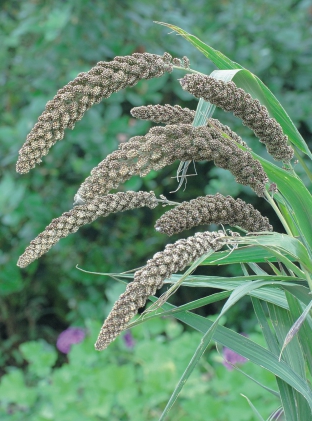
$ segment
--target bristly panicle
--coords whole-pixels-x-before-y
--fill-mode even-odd
[[[152,105],[135,107],[130,110],[131,115],[136,118],[144,120],[147,120],[158,123],[171,124],[192,124],[196,112],[187,108],[183,108],[178,105],[172,106],[168,104],[164,105]],[[207,121],[207,125],[211,125],[227,135],[233,140],[238,143],[246,147],[248,146],[241,138],[241,137],[231,130],[228,126],[224,125],[217,119],[209,118]]]
[[[183,108],[178,105],[172,106],[168,104],[162,105],[156,104],[158,105],[151,105],[135,107],[130,110],[131,115],[137,119],[148,120],[156,123],[173,124],[191,124],[193,120],[196,112],[187,108]]]
[[[103,350],[125,329],[128,323],[138,311],[138,309],[144,306],[148,297],[155,294],[156,290],[162,287],[164,280],[170,278],[172,274],[182,270],[193,261],[197,259],[206,253],[211,249],[216,250],[220,249],[226,241],[222,241],[223,232],[206,232],[194,234],[195,236],[180,240],[172,244],[167,245],[164,251],[156,253],[152,259],[148,260],[146,266],[136,272],[133,281],[127,285],[126,290],[119,298],[114,305],[103,325],[95,345],[96,350]]]
[[[267,217],[263,217],[260,212],[251,205],[246,203],[240,199],[234,199],[230,196],[224,196],[219,193],[215,195],[210,195],[203,197],[199,197],[188,202],[184,202],[168,211],[157,220],[155,226],[156,230],[165,233],[170,236],[192,228],[199,225],[220,224],[228,224],[234,226],[238,226],[250,232],[272,231],[273,227],[271,226]]]
[[[19,152],[19,156],[16,168],[18,173],[26,173],[37,164],[41,162],[41,157],[46,155],[51,147],[59,140],[63,139],[65,128],[73,129],[76,122],[80,120],[89,108],[103,99],[110,97],[113,93],[125,88],[133,86],[143,79],[149,79],[162,76],[166,72],[172,72],[171,56],[167,53],[163,57],[153,54],[143,53],[145,54],[135,53],[130,56],[118,57],[109,62],[100,62],[88,72],[80,73],[75,79],[59,90],[54,98],[47,103],[44,111],[27,137],[26,141]]]
[[[53,219],[51,223],[33,240],[20,257],[17,264],[20,267],[25,267],[44,254],[62,238],[66,237],[70,234],[75,233],[80,227],[92,222],[101,216],[108,216],[109,214],[142,207],[146,207],[153,208],[157,206],[158,202],[155,196],[154,192],[137,192],[129,191],[127,192],[119,192],[115,194],[110,194],[103,197],[97,197],[90,201],[86,204],[77,206],[71,210],[62,214],[60,217]]]
[[[109,155],[96,167],[92,170],[90,175],[80,187],[75,198],[76,203],[89,200],[98,195],[107,194],[111,189],[116,188],[134,175],[144,176],[152,170],[158,170],[173,163],[175,160],[186,161],[192,160],[196,161],[211,160],[219,167],[230,170],[238,183],[250,186],[258,196],[263,196],[268,179],[259,161],[255,160],[248,151],[242,151],[230,138],[224,138],[220,132],[214,128],[209,126],[194,127],[190,125],[181,124],[179,125],[168,125],[164,127],[154,127],[144,136],[136,136],[120,146],[120,150],[116,151]]]
[[[275,119],[270,117],[268,110],[257,99],[253,99],[250,94],[246,93],[243,89],[239,88],[232,82],[225,82],[206,75],[192,74],[187,74],[180,81],[182,88],[198,98],[202,98],[223,109],[232,112],[243,121],[243,124],[250,128],[260,140],[261,142],[265,144],[268,151],[275,160],[289,161],[293,156],[294,151],[288,144],[288,137],[284,134],[280,125]]]

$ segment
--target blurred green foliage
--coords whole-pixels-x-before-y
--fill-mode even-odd
[[[141,82],[133,88],[121,91],[89,110],[73,131],[67,131],[65,139],[54,146],[41,165],[22,177],[14,172],[18,151],[47,102],[59,89],[80,72],[89,70],[99,60],[110,61],[116,56],[146,51],[161,54],[166,51],[177,57],[189,56],[193,68],[208,74],[215,68],[181,36],[169,35],[166,28],[153,24],[154,20],[170,22],[197,36],[254,72],[267,84],[281,102],[306,139],[311,142],[312,125],[310,93],[312,86],[312,8],[309,0],[293,1],[244,0],[174,1],[156,0],[149,4],[142,0],[127,1],[99,0],[28,0],[22,1],[2,0],[0,12],[0,37],[2,41],[0,52],[0,141],[1,145],[0,214],[0,331],[2,341],[0,347],[0,368],[6,364],[22,366],[25,358],[30,363],[28,375],[39,376],[35,388],[44,383],[42,394],[50,387],[41,366],[45,364],[48,370],[54,364],[55,353],[46,343],[54,343],[58,333],[71,323],[83,325],[86,319],[101,320],[109,312],[108,303],[118,296],[119,290],[112,282],[75,270],[75,264],[92,271],[121,272],[141,265],[168,242],[167,238],[153,230],[154,221],[164,210],[160,207],[152,211],[141,209],[111,216],[97,221],[62,241],[37,262],[22,270],[16,267],[16,261],[27,245],[51,220],[72,207],[73,197],[79,186],[95,165],[122,142],[135,135],[147,133],[150,123],[133,120],[128,113],[133,106],[160,103],[178,104],[195,109],[196,101],[181,89],[176,79],[182,74],[178,71],[159,79]],[[249,188],[236,185],[230,174],[207,163],[197,164],[197,177],[189,177],[186,190],[169,195],[177,186],[174,176],[177,168],[178,163],[158,173],[153,172],[143,179],[135,177],[120,189],[151,190],[179,201],[217,192],[235,194],[252,203],[270,217],[269,208],[264,201],[255,197]],[[100,381],[103,362],[93,351],[93,345],[89,341],[75,347],[68,366],[58,369],[53,376],[71,376],[73,364],[78,370],[95,370]],[[251,133],[232,115],[217,110],[216,116],[234,129],[248,141],[252,141]],[[26,392],[23,374],[20,370],[13,370],[8,374],[20,388],[20,402],[36,402],[32,389]],[[238,327],[247,326],[245,307],[238,307],[232,314]],[[36,347],[36,354],[41,355],[38,363],[28,360],[26,355],[31,346]],[[84,358],[95,358],[95,366],[88,367],[78,354],[87,345],[83,353]],[[260,142],[252,142],[255,152],[266,155]],[[195,292],[187,290],[179,295],[182,300]],[[19,347],[24,341],[35,341],[39,338],[48,342],[32,342]],[[168,391],[164,390],[159,402],[164,402]],[[275,218],[270,215],[276,230],[280,228]],[[91,406],[88,410],[89,420],[94,415]],[[170,379],[170,391],[176,381]],[[83,393],[93,394],[90,379],[90,390]],[[185,406],[200,405],[190,401]],[[103,358],[113,358],[111,352]]]
[[[0,416],[2,421],[39,421],[58,420],[62,421],[83,420],[93,421],[102,420],[119,421],[134,420],[139,421],[158,420],[169,396],[201,338],[201,334],[194,332],[183,332],[183,327],[174,320],[166,320],[156,319],[135,327],[132,331],[134,340],[134,348],[127,348],[125,341],[120,336],[104,353],[90,352],[100,327],[99,322],[88,319],[86,323],[88,334],[83,342],[72,346],[68,359],[63,365],[52,370],[57,354],[56,349],[42,340],[23,343],[20,347],[23,357],[28,362],[25,370],[12,368],[2,378],[0,386]],[[253,413],[247,402],[239,393],[247,395],[260,409],[263,416],[269,416],[278,406],[278,398],[267,393],[263,398],[263,391],[259,385],[250,382],[249,378],[241,375],[236,369],[230,372],[221,364],[223,358],[216,351],[203,359],[184,388],[178,401],[170,417],[172,421],[206,420],[211,421],[229,421],[235,419],[242,421],[253,421]],[[246,363],[243,368],[246,373],[253,376],[270,387],[275,387],[275,380],[272,374]],[[260,341],[261,334],[254,334],[253,340]]]

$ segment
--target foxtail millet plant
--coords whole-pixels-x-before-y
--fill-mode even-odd
[[[134,86],[139,80],[159,77],[176,69],[187,74],[180,80],[181,87],[200,100],[196,112],[178,105],[152,105],[132,108],[131,113],[134,117],[167,125],[152,127],[145,136],[135,136],[123,144],[99,163],[81,185],[75,197],[74,208],[55,219],[32,241],[18,261],[19,267],[25,267],[46,252],[57,242],[82,226],[110,213],[146,206],[152,208],[160,202],[175,206],[156,221],[156,230],[171,235],[201,225],[228,224],[246,231],[245,235],[223,231],[199,233],[166,246],[164,251],[156,253],[135,275],[113,307],[102,328],[95,346],[99,350],[106,348],[129,324],[130,320],[146,302],[166,282],[178,287],[180,282],[187,286],[197,285],[233,291],[214,323],[207,319],[168,304],[159,304],[167,316],[171,314],[203,333],[203,338],[162,415],[164,419],[190,374],[212,339],[275,374],[286,421],[300,421],[312,419],[312,391],[309,382],[312,371],[312,320],[310,315],[312,283],[312,196],[292,167],[291,160],[294,153],[311,181],[312,175],[302,157],[302,152],[312,159],[312,154],[282,106],[260,80],[236,63],[177,27],[168,25],[194,45],[220,68],[216,77],[204,75],[190,68],[189,60],[184,56],[181,60],[166,53],[162,56],[147,53],[115,58],[109,62],[100,62],[87,73],[83,73],[59,91],[40,117],[20,151],[17,167],[18,172],[25,173],[38,164],[54,143],[63,138],[66,128],[73,129],[75,124],[91,106],[123,88]],[[251,187],[257,195],[270,203],[288,235],[274,232],[267,218],[252,206],[241,200],[219,194],[201,197],[179,204],[156,198],[153,192],[127,192],[109,193],[135,175],[145,176],[152,170],[159,170],[177,161],[213,161],[216,166],[229,170],[240,184]],[[251,295],[255,313],[263,330],[268,350],[228,329],[217,325],[221,316],[242,297]],[[282,168],[255,154],[239,136],[218,120],[211,118],[212,104],[235,114],[260,140],[274,159],[284,161]],[[189,275],[199,264],[220,264],[240,263],[243,273],[228,286],[224,278]],[[218,293],[187,305],[187,310],[192,310],[202,305],[224,299]],[[192,264],[189,270],[178,282],[176,272]],[[152,314],[132,322],[131,326],[157,316]],[[236,83],[232,80],[242,69],[244,74]],[[229,250],[218,252],[226,244]],[[260,268],[258,262],[267,265]],[[261,103],[256,97],[264,99]]]

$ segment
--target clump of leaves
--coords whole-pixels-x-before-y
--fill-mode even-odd
[[[201,338],[201,334],[195,331],[185,332],[182,325],[174,320],[162,320],[158,318],[146,324],[138,326],[122,335],[103,353],[90,352],[100,327],[100,321],[86,320],[84,327],[86,335],[83,341],[72,346],[61,366],[55,363],[59,356],[54,346],[44,341],[31,341],[20,344],[20,351],[25,363],[24,370],[10,367],[7,373],[2,376],[0,386],[0,418],[4,421],[67,419],[85,419],[89,421],[107,420],[120,421],[157,420],[162,412],[168,395],[171,391]],[[208,421],[220,421],[229,418],[243,409],[244,414],[240,419],[247,421],[253,421],[253,412],[246,402],[236,391],[238,384],[241,392],[250,396],[255,404],[261,404],[265,399],[265,412],[273,411],[278,404],[278,398],[265,392],[261,387],[256,385],[250,390],[249,379],[240,375],[239,371],[230,371],[222,365],[225,361],[220,353],[212,351],[208,359],[202,360],[195,369],[181,396],[171,416],[172,421],[202,420],[202,413],[206,413]],[[248,374],[256,373],[258,381],[274,388],[274,376],[259,367],[255,370],[251,363],[245,363],[244,368]],[[252,335],[256,341],[261,341],[260,333]],[[229,405],[220,412],[226,398]]]
[[[211,216],[205,219],[206,212],[199,200],[194,202],[192,209],[184,205],[178,218],[169,220],[177,227],[170,227],[170,232],[178,232],[201,223],[220,222],[236,224],[241,234],[231,232],[201,233],[167,246],[164,252],[157,252],[146,266],[135,273],[121,276],[134,280],[116,303],[102,328],[96,347],[103,350],[124,329],[161,315],[172,315],[202,333],[203,337],[160,418],[165,418],[190,375],[212,340],[223,345],[276,375],[280,399],[286,419],[298,421],[311,418],[312,392],[308,380],[312,373],[311,320],[309,312],[311,306],[310,293],[312,289],[312,220],[311,216],[312,196],[293,168],[291,159],[295,156],[311,181],[312,175],[303,156],[312,158],[311,152],[284,109],[271,92],[255,75],[178,27],[165,24],[188,40],[219,68],[210,75],[204,75],[191,68],[188,59],[173,59],[167,52],[162,56],[148,54],[117,57],[111,62],[101,62],[87,73],[82,74],[63,88],[48,105],[21,150],[17,170],[25,173],[36,165],[57,140],[62,139],[66,128],[71,128],[93,104],[127,86],[131,86],[141,79],[161,76],[166,72],[178,71],[186,73],[180,81],[182,88],[200,98],[196,112],[167,106],[167,121],[161,108],[135,111],[136,117],[167,123],[166,127],[153,127],[146,136],[135,136],[102,161],[80,187],[74,200],[79,211],[72,210],[67,215],[75,229],[68,228],[65,221],[58,219],[37,237],[45,238],[45,250],[35,238],[32,247],[28,248],[19,263],[25,266],[50,248],[54,243],[105,212],[93,204],[102,196],[104,202],[107,194],[134,175],[146,176],[151,170],[158,170],[178,160],[182,161],[179,169],[180,185],[185,179],[188,166],[191,161],[212,160],[215,165],[230,170],[237,182],[249,186],[273,208],[284,227],[285,233],[270,232],[271,227],[261,214],[250,208],[231,208],[232,198],[218,200]],[[250,296],[268,348],[262,347],[245,337],[218,325],[220,318],[239,300],[246,295]],[[189,311],[224,298],[223,292],[175,308],[166,301],[181,284],[185,286],[214,287],[228,292],[228,298],[215,322],[193,314]],[[256,155],[233,131],[210,118],[216,106],[231,111],[253,130],[275,160],[282,160],[282,167]],[[241,263],[242,275],[238,278],[223,278],[190,275],[198,265]],[[165,282],[173,285],[149,310],[148,314],[131,324],[127,324],[146,300]],[[173,273],[191,264],[182,277]],[[162,197],[158,200],[166,205],[177,205]],[[257,263],[269,263],[270,270],[265,271]],[[260,230],[250,235],[257,221]],[[216,251],[225,245],[229,250]],[[248,400],[260,420],[254,405]]]

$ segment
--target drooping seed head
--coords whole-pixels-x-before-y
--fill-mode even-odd
[[[186,266],[206,253],[211,249],[218,250],[222,247],[225,241],[221,242],[224,236],[223,232],[206,232],[202,233],[198,233],[193,236],[186,239],[178,240],[176,243],[167,245],[164,251],[156,253],[152,259],[148,260],[146,266],[139,270],[135,273],[133,282],[128,284],[125,292],[117,300],[102,327],[95,345],[96,350],[103,350],[125,329],[128,323],[138,311],[138,309],[144,306],[149,296],[155,294],[156,290],[162,287],[164,280],[170,278],[173,273],[183,270]]]
[[[146,206],[153,209],[158,203],[154,193],[129,191],[127,192],[119,192],[115,194],[110,194],[103,197],[96,197],[85,204],[80,205],[67,212],[63,213],[60,217],[53,219],[51,223],[33,240],[20,257],[17,264],[20,267],[26,267],[45,253],[62,238],[66,237],[70,234],[75,233],[80,227],[92,222],[101,216],[108,216],[109,214],[142,207]]]
[[[206,75],[194,74],[187,74],[180,81],[182,88],[198,98],[202,98],[207,101],[227,111],[233,112],[236,116],[242,119],[244,125],[250,128],[260,140],[261,142],[265,144],[268,151],[275,160],[289,161],[293,156],[293,150],[288,144],[288,138],[284,134],[280,125],[275,119],[270,117],[268,110],[257,99],[253,99],[250,94],[246,93],[243,89],[237,87],[234,82],[225,82]]]
[[[156,123],[173,124],[192,124],[195,116],[195,111],[191,110],[188,108],[182,108],[178,105],[172,106],[167,104],[163,106],[161,105],[155,105],[141,106],[132,108],[130,112],[133,117],[144,120],[148,120]],[[224,133],[237,143],[238,143],[247,148],[247,144],[241,139],[241,137],[231,130],[228,126],[224,125],[217,119],[209,118],[206,124],[218,129],[223,135]]]
[[[79,188],[78,193],[79,200],[91,200],[94,196],[107,194],[112,188],[116,188],[134,175],[144,176],[152,170],[158,170],[173,163],[175,160],[186,161],[192,160],[196,161],[213,160],[217,166],[230,170],[238,183],[249,185],[259,196],[263,196],[268,179],[259,161],[255,160],[248,151],[243,151],[229,138],[223,137],[220,131],[211,126],[194,127],[186,124],[179,125],[168,125],[164,127],[154,127],[144,136],[136,136],[120,146],[120,150],[114,152],[106,157],[97,167],[92,170],[90,175]]]
[[[145,54],[135,53],[130,56],[118,57],[109,62],[100,62],[88,72],[79,74],[75,79],[59,90],[54,98],[47,103],[44,111],[27,137],[26,141],[20,150],[16,168],[18,173],[26,173],[37,164],[41,162],[41,159],[57,141],[63,139],[66,128],[73,129],[76,122],[80,120],[88,109],[95,104],[100,102],[104,98],[108,98],[111,94],[127,87],[133,86],[143,79],[149,79],[162,76],[166,72],[172,72],[172,65],[167,54],[163,57],[153,54],[143,53]]]
[[[250,232],[272,231],[272,228],[267,217],[263,217],[260,212],[251,205],[246,203],[240,199],[235,199],[230,196],[224,196],[219,193],[215,195],[210,195],[203,197],[199,197],[188,202],[185,202],[169,210],[156,221],[155,227],[157,231],[165,233],[170,236],[200,225],[219,224],[228,224],[234,226],[238,226]]]

